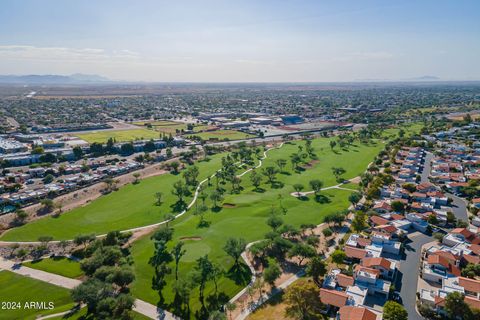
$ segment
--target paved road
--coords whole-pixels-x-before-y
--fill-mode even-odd
[[[453,200],[452,205],[452,209],[453,213],[458,220],[468,221],[468,216],[466,202],[465,200],[450,193],[446,193],[447,197],[454,199]]]
[[[427,152],[425,157],[423,170],[421,174],[421,181],[422,183],[429,182],[429,177],[431,169],[431,163],[433,156],[433,154],[429,152]]]
[[[411,242],[406,244],[405,253],[404,258],[403,256],[398,269],[397,279],[395,286],[397,291],[399,291],[404,306],[408,313],[408,320],[422,320],[423,318],[417,312],[415,308],[416,304],[416,295],[421,253],[421,247],[425,244],[432,241],[431,237],[418,232],[408,235]]]
[[[464,221],[468,221],[468,216],[466,204],[465,200],[450,193],[446,193],[447,197],[454,199],[452,205],[452,210],[456,218]],[[433,157],[432,153],[429,152],[426,154],[424,168],[421,175],[421,182],[429,182],[429,176],[431,169],[431,162]]]

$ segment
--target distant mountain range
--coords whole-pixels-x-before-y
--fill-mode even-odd
[[[77,84],[100,83],[111,82],[113,81],[103,76],[97,75],[84,74],[76,73],[78,74],[66,75],[0,75],[0,83],[9,84]]]
[[[419,82],[426,81],[424,82],[438,81],[442,80],[442,79],[436,76],[426,75],[424,76],[417,77],[411,78],[406,78],[392,79],[384,78],[380,79],[372,78],[361,79],[357,79],[354,81],[365,82]]]

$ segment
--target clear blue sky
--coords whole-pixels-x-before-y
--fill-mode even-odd
[[[370,1],[274,0],[212,1],[208,0],[130,1],[111,0],[87,1],[44,0],[40,1],[2,0],[0,6],[0,74],[48,74],[92,73],[123,80],[164,81],[348,81],[362,79],[407,79],[428,75],[437,76],[444,80],[480,80],[480,1],[442,0],[428,1],[392,0]]]

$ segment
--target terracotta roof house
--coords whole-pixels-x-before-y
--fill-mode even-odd
[[[480,264],[480,257],[478,256],[476,256],[464,254],[462,257],[463,260],[468,264],[468,263],[475,264]]]
[[[369,258],[364,258],[362,261],[362,266],[374,268],[375,267],[381,267],[386,270],[389,270],[391,267],[391,262],[388,260],[384,258],[380,257],[373,257]]]
[[[464,277],[459,277],[459,285],[463,287],[464,287],[466,294],[474,295],[475,297],[479,298],[480,292],[480,282],[479,280],[471,279]]]
[[[386,201],[382,201],[377,203],[376,203],[373,208],[373,210],[381,213],[385,213],[391,211],[392,209],[389,203],[385,202]]]
[[[404,217],[406,216],[395,213],[392,213],[391,215],[391,219],[394,220],[401,220],[406,218]]]
[[[371,240],[367,238],[359,237],[357,240],[357,245],[362,248],[363,248],[371,244]]]
[[[345,306],[344,306],[339,309],[340,320],[376,320],[376,314],[373,312],[363,307]]]
[[[345,252],[348,258],[361,259],[362,259],[367,256],[367,252],[365,249],[357,248],[349,246],[345,246],[344,249]]]
[[[440,255],[436,254],[432,254],[428,256],[427,261],[428,264],[436,267],[436,269],[444,270],[446,272],[455,276],[460,276],[461,273],[459,268],[456,266],[451,264],[448,259]]]
[[[474,254],[479,255],[480,255],[480,245],[476,244],[471,244],[469,248]]]
[[[464,301],[472,308],[476,309],[480,309],[480,300],[469,296],[465,296]]]
[[[345,287],[343,288],[354,285],[354,279],[353,277],[342,274],[338,274],[336,278],[337,280],[337,282],[340,287]]]
[[[477,237],[477,235],[466,228],[454,228],[450,233],[462,238],[466,241],[471,243],[478,244],[480,243],[480,238]]]
[[[323,304],[334,306],[340,308],[346,305],[348,298],[347,294],[345,292],[336,290],[332,290],[321,288],[320,291],[320,299]]]
[[[369,257],[362,259],[361,265],[364,267],[371,268],[380,271],[381,275],[385,278],[391,279],[394,275],[395,271],[395,265],[390,261],[384,258],[380,257]]]
[[[380,225],[384,225],[388,224],[389,221],[387,219],[377,216],[372,216],[371,215],[370,220],[373,224],[377,226]]]

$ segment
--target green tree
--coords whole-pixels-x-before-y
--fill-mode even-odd
[[[356,206],[361,199],[362,198],[362,194],[358,192],[354,192],[349,195],[349,201],[352,205],[353,207],[357,207]]]
[[[284,297],[284,301],[287,306],[285,312],[288,317],[301,320],[310,320],[322,318],[321,312],[323,305],[319,298],[319,289],[313,282],[302,282],[297,281],[287,289]]]
[[[277,159],[276,162],[277,167],[278,165],[279,171],[279,172],[283,172],[284,169],[287,163],[287,160],[283,159]]]
[[[300,197],[300,192],[304,189],[304,185],[299,183],[297,183],[293,185],[293,187],[296,192],[298,197]]]
[[[238,267],[238,262],[241,255],[245,250],[246,246],[246,241],[242,238],[228,238],[225,245],[223,249],[226,253],[234,259],[234,265]]]
[[[344,261],[347,257],[345,252],[337,249],[331,254],[331,258],[334,263],[338,265],[344,263]]]
[[[255,190],[258,190],[260,185],[261,185],[262,181],[262,176],[255,171],[257,170],[252,170],[250,176],[250,180],[252,184],[255,188]]]
[[[271,261],[268,266],[268,267],[264,269],[263,273],[263,277],[265,281],[271,285],[273,288],[275,285],[275,281],[279,278],[281,274],[281,270],[277,263],[275,261]]]
[[[351,224],[354,231],[359,232],[363,231],[364,230],[368,227],[367,222],[367,216],[365,212],[363,211],[356,211],[355,214],[354,219],[353,219]]]
[[[262,173],[266,176],[269,183],[272,184],[275,182],[276,176],[276,175],[278,172],[273,166],[269,166],[265,168]]]
[[[317,198],[323,186],[323,182],[317,179],[313,179],[315,180],[310,180],[309,183],[310,186],[314,192],[314,193]]]
[[[194,268],[194,276],[193,278],[195,279],[199,286],[200,296],[200,300],[203,301],[204,294],[204,290],[207,282],[211,279],[212,279],[213,269],[214,267],[211,261],[209,260],[208,255],[206,255],[196,260],[196,265]]]
[[[173,184],[173,190],[171,191],[173,195],[174,195],[178,198],[178,202],[182,203],[184,202],[184,198],[189,192],[187,186],[180,180],[179,180]]]
[[[306,271],[309,276],[311,276],[316,283],[319,283],[319,278],[324,276],[326,273],[327,269],[325,261],[320,257],[316,256],[311,259],[310,260],[307,265]]]
[[[301,266],[304,259],[313,257],[317,254],[316,253],[315,249],[309,245],[300,243],[297,243],[289,250],[288,255],[290,258],[297,257],[298,259],[298,265]]]
[[[405,210],[405,205],[400,201],[393,201],[391,204],[392,209],[396,212],[403,213]]]
[[[212,200],[214,209],[215,208],[218,208],[218,203],[222,201],[223,201],[223,197],[221,193],[217,190],[214,190],[210,195],[210,199]]]
[[[464,299],[464,295],[459,292],[450,292],[445,299],[445,310],[450,319],[456,319],[459,315],[462,316],[462,319],[469,319],[469,317],[465,315],[470,312],[469,306],[465,303]]]
[[[161,206],[163,203],[163,193],[161,192],[156,192],[155,195],[155,201],[156,199],[155,204],[157,206]]]
[[[404,307],[398,303],[393,301],[387,301],[384,306],[383,311],[383,319],[386,320],[408,320],[408,314]]]

